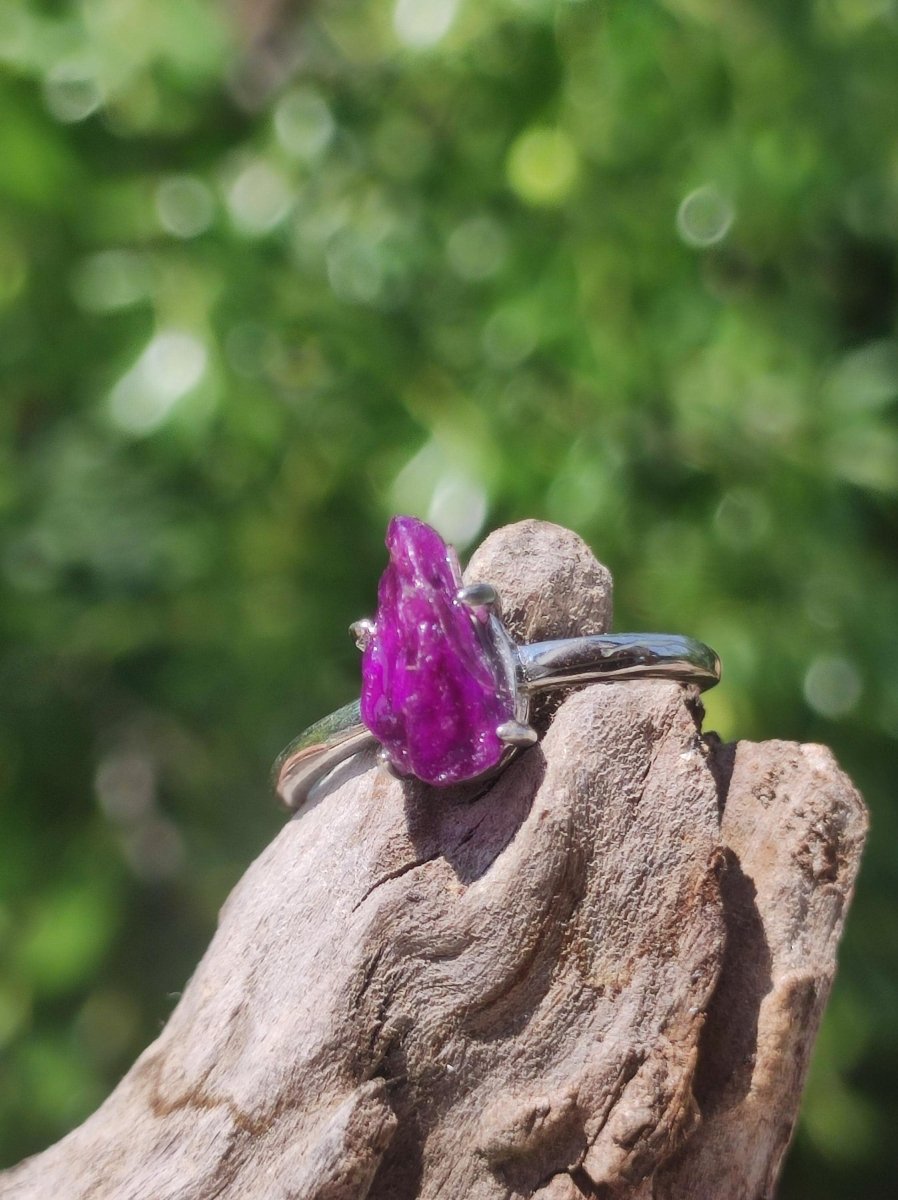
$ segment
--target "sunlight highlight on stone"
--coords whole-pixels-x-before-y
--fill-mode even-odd
[[[156,335],[147,346],[133,367],[116,384],[109,397],[109,412],[116,425],[125,432],[138,436],[152,433],[167,420],[176,404],[199,383],[206,371],[208,357],[206,347],[197,336],[183,331],[165,330]]]
[[[459,0],[398,0],[394,10],[393,23],[395,32],[400,41],[407,46],[418,49],[427,48],[436,44],[446,35],[454,22],[459,5]]]

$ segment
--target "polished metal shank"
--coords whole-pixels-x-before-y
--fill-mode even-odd
[[[651,633],[623,633],[579,637],[522,645],[517,648],[519,686],[531,693],[549,688],[611,679],[664,677],[695,684],[702,690],[713,686],[720,680],[720,662],[715,652],[699,641],[685,636]]]
[[[307,728],[285,748],[274,763],[272,774],[275,788],[282,801],[290,808],[299,808],[314,785],[343,761],[368,747],[376,744],[376,740],[361,721],[359,701],[354,701],[344,706]]]

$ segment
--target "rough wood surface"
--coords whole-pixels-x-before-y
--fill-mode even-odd
[[[571,693],[559,704],[544,739],[486,789],[438,793],[385,778],[365,756],[342,766],[250,868],[222,909],[218,931],[164,1031],[95,1114],[55,1146],[0,1176],[1,1200],[370,1200],[616,1197],[709,1199],[769,1196],[796,1116],[806,1065],[835,966],[836,947],[859,860],[867,819],[859,796],[824,748],[783,743],[723,745],[701,735],[698,696],[675,683],[656,681],[594,685]],[[611,617],[611,580],[573,533],[527,521],[492,535],[476,555],[468,574],[500,586],[509,625],[528,640],[603,629]]]

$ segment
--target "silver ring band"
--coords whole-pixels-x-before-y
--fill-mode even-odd
[[[650,633],[626,633],[575,637],[515,646],[514,667],[518,689],[530,696],[554,687],[568,687],[594,682],[641,678],[666,678],[708,689],[720,681],[720,663],[717,654],[702,642],[684,636]],[[290,743],[274,763],[273,773],[276,792],[289,809],[301,808],[311,789],[340,763],[358,753],[379,743],[361,721],[359,701],[349,703],[311,726]]]

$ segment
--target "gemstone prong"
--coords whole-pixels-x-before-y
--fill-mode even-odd
[[[354,640],[356,645],[360,650],[364,650],[370,642],[375,630],[374,622],[369,618],[363,618],[352,623],[349,627],[349,631]]]
[[[472,608],[482,607],[499,608],[499,596],[494,586],[486,582],[477,582],[460,588],[456,594],[456,599],[461,603]]]
[[[392,761],[386,748],[381,745],[376,754],[376,758],[379,769],[386,774],[395,779],[401,779],[405,778]]]
[[[538,734],[531,726],[515,720],[509,720],[499,725],[496,730],[497,737],[505,744],[524,748],[534,745],[538,739]]]

